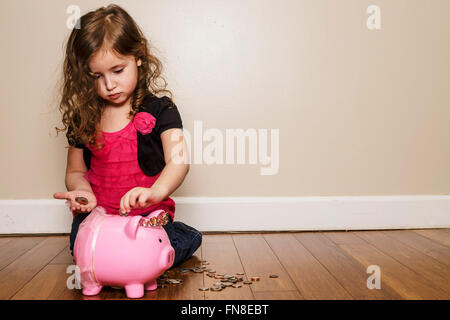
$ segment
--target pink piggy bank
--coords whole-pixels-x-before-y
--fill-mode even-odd
[[[174,250],[170,243],[167,234],[161,225],[162,220],[167,222],[168,217],[164,210],[157,210],[151,213],[145,218],[139,215],[127,217],[107,214],[104,208],[99,206],[90,213],[80,225],[74,246],[74,259],[80,270],[80,278],[83,295],[97,295],[105,285],[124,287],[128,298],[141,298],[144,294],[144,290],[154,290],[158,287],[156,280],[163,272],[171,267],[174,261]]]

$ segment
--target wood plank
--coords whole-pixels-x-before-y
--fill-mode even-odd
[[[81,290],[73,289],[71,290],[67,285],[67,280],[73,274],[67,273],[67,266],[62,264],[48,264],[39,272],[18,292],[10,299],[15,300],[79,300],[84,298],[81,293]]]
[[[379,266],[381,274],[381,290],[374,289],[369,291],[380,292],[388,288],[393,288],[400,294],[403,299],[444,299],[449,297],[442,289],[437,288],[430,282],[392,258],[372,246],[372,250],[368,245],[354,244],[339,245],[339,247],[361,263],[365,268],[371,265],[375,265]]]
[[[415,230],[413,231],[425,237],[445,246],[450,247],[450,233],[449,233],[442,229],[425,229],[421,230]]]
[[[198,287],[203,286],[203,274],[193,273],[183,274],[175,268],[166,271],[170,278],[182,279],[185,281],[180,284],[169,284],[165,285],[165,288],[159,288],[153,291],[145,291],[141,300],[204,300],[204,294],[198,290]],[[102,291],[96,296],[96,299],[103,300],[137,300],[128,298],[124,288],[114,288],[107,286],[102,289]],[[186,267],[187,268],[193,267],[199,265],[201,261],[201,248],[199,248],[190,259],[181,264],[178,268]]]
[[[257,300],[302,300],[303,298],[301,294],[297,291],[280,291],[268,292],[260,291],[254,293],[256,301]]]
[[[236,247],[246,275],[250,278],[254,276],[260,277],[260,281],[253,282],[250,286],[253,293],[263,291],[267,292],[282,291],[296,291],[297,289],[295,285],[284,268],[280,263],[275,255],[261,234],[234,234],[232,237]],[[269,278],[269,274],[277,274],[279,278]]]
[[[67,246],[66,237],[64,236],[52,236],[50,237],[46,237],[36,245],[0,271],[0,281],[1,285],[0,294],[0,299],[9,299],[13,296],[42,269],[57,255]]]
[[[245,271],[242,265],[231,235],[229,234],[204,235],[202,246],[202,253],[203,259],[209,262],[208,269],[214,269],[217,274],[231,274],[239,277],[236,273]],[[250,288],[248,285],[244,285],[240,288],[227,287],[221,291],[205,291],[205,300],[253,300],[254,297]],[[205,274],[205,287],[211,287],[213,283],[220,282],[220,279],[210,278]],[[243,275],[244,280],[247,280],[247,275]]]
[[[169,300],[173,299],[180,300],[204,300],[204,293],[198,290],[199,287],[203,286],[203,273],[199,274],[193,273],[183,274],[174,268],[167,271],[167,272],[171,278],[183,279],[185,281],[180,284],[174,284],[168,285],[164,288],[159,288],[153,291],[145,291],[142,300]],[[82,289],[74,289],[74,295],[77,299],[77,294],[84,300],[137,300],[135,299],[129,299],[126,295],[125,288],[113,288],[105,285],[97,296],[83,296],[81,290]],[[180,265],[178,268],[184,267],[188,268],[196,266],[201,264],[201,245],[191,258]],[[67,253],[60,253],[59,256],[52,260],[52,264],[57,265],[65,259],[69,256],[72,257],[69,251],[67,257]]]
[[[4,237],[0,239],[1,243],[0,252],[0,270],[4,268],[32,248],[36,246],[41,242],[45,240],[45,237]]]
[[[413,231],[409,230],[391,230],[389,231],[381,231],[385,234],[396,240],[401,242],[433,258],[446,266],[450,267],[450,252],[449,248],[425,237]]]
[[[3,249],[5,245],[6,245],[12,240],[16,238],[16,239],[19,237],[9,236],[0,236],[0,251],[1,253]]]
[[[166,288],[159,288],[155,291],[147,291],[143,299],[155,300],[203,300],[205,299],[203,291],[199,291],[198,288],[204,286],[204,274],[191,272],[184,274],[178,268],[190,268],[201,265],[202,257],[203,243],[190,259],[186,261],[176,268],[169,270],[168,274],[170,278],[183,279],[183,283],[179,284],[170,284],[166,285]]]
[[[58,264],[71,265],[75,265],[75,262],[71,254],[70,253],[70,248],[68,244],[67,247],[60,252],[50,263],[51,264]]]
[[[367,242],[363,240],[355,235],[357,233],[353,232],[322,232],[323,235],[334,243],[338,245],[341,244],[363,244]]]
[[[336,280],[320,262],[291,234],[265,234],[264,237],[294,282],[300,293],[306,299],[352,299],[352,297]]]
[[[65,273],[68,266],[73,264],[72,257],[67,247],[51,261],[51,265],[55,268],[46,269],[46,274],[52,272],[60,272],[55,278],[59,277],[60,281],[60,287],[55,287],[49,296],[49,299],[72,299],[95,300],[136,300],[127,298],[124,288],[113,288],[106,285],[99,294],[95,296],[86,296],[82,295],[81,289],[76,289],[70,290],[66,284],[67,278],[71,275]],[[144,297],[140,299],[147,300],[190,299],[204,299],[203,292],[198,291],[198,287],[203,286],[203,274],[197,274],[191,273],[186,275],[177,271],[169,270],[170,277],[184,279],[184,283],[176,285],[167,285],[166,288],[159,288],[154,291],[145,291]],[[179,268],[184,267],[192,267],[201,264],[201,247],[195,252],[193,257],[179,266]],[[40,294],[22,292],[14,298],[20,299],[29,295],[38,299],[45,296],[47,293],[46,291]],[[42,283],[41,278],[45,279],[45,275],[37,278],[38,283]],[[33,282],[28,289],[36,285]],[[60,294],[61,289],[64,292]]]
[[[381,290],[371,290],[367,288],[367,279],[370,275],[366,274],[367,266],[363,265],[353,257],[344,251],[321,233],[315,232],[294,233],[297,240],[301,242],[303,246],[310,251],[313,255],[355,299],[400,299],[399,294],[387,286],[383,286]],[[371,246],[365,243],[364,248],[371,251]]]
[[[449,278],[450,250],[448,246],[449,229],[427,230],[332,232],[319,233],[315,232],[272,234],[238,234],[204,235],[202,245],[193,257],[180,267],[200,266],[202,258],[210,262],[209,266],[218,272],[233,274],[240,271],[246,272],[246,276],[258,275],[262,280],[241,288],[228,288],[220,292],[201,292],[198,288],[220,280],[210,278],[202,273],[182,273],[178,270],[171,270],[172,277],[184,279],[184,283],[146,292],[143,299],[254,299],[333,299],[347,292],[347,298],[392,299],[450,299]],[[74,263],[68,247],[68,236],[34,237],[0,237],[0,276],[0,299],[127,299],[125,291],[105,287],[99,295],[92,297],[83,296],[80,289],[71,290],[66,286],[70,274],[66,273],[67,267]],[[381,267],[382,290],[370,290],[365,286],[368,275],[365,268],[372,263]],[[274,273],[281,277],[273,280],[267,276]],[[323,287],[326,291],[326,296],[319,294]],[[372,293],[360,293],[364,290]]]
[[[356,235],[361,238],[370,243],[380,251],[389,256],[426,279],[431,283],[450,294],[450,269],[446,266],[433,259],[419,251],[404,244],[402,242],[394,241],[390,237],[383,233],[376,231],[370,231],[366,232],[355,232]]]

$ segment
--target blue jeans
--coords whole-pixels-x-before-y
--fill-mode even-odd
[[[189,259],[200,246],[202,241],[202,234],[195,229],[181,222],[173,222],[170,218],[170,222],[163,227],[167,234],[171,244],[175,252],[175,259],[172,267],[174,267]],[[70,237],[70,250],[73,257],[73,250],[80,223],[90,214],[88,213],[80,213],[75,216],[72,223],[72,227]],[[142,215],[144,217],[150,213]]]

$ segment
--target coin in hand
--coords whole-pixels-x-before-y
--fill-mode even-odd
[[[77,197],[76,196],[75,201],[78,203],[82,205],[87,205],[88,203],[88,199],[84,197]]]

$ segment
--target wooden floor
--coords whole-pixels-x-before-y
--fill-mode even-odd
[[[237,234],[204,234],[202,245],[191,259],[185,262],[182,267],[200,266],[203,259],[209,262],[208,268],[216,269],[217,273],[234,274],[245,271],[245,278],[259,276],[261,281],[238,288],[228,287],[222,291],[200,291],[199,287],[210,286],[219,280],[208,277],[205,273],[170,271],[170,277],[183,279],[182,284],[172,284],[154,291],[146,291],[144,299],[244,299],[444,299],[450,299],[450,229],[429,229],[421,230],[358,231],[354,232],[316,232]],[[84,297],[79,289],[68,289],[67,282],[72,273],[67,273],[67,268],[74,263],[69,251],[69,236],[25,236],[21,237],[0,237],[0,299],[126,299],[125,291],[106,287],[95,297]],[[367,280],[373,273],[366,273],[369,265],[378,265],[381,273],[381,289],[368,289]],[[269,278],[270,274],[276,274],[279,278]]]

